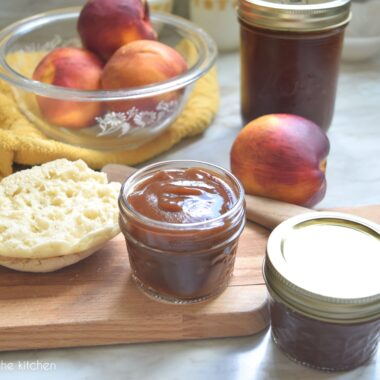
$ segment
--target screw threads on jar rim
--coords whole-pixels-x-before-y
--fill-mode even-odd
[[[372,239],[374,244],[371,251],[378,260],[377,252],[373,251],[380,245],[379,225],[359,217],[336,212],[316,212],[298,215],[280,224],[271,234],[268,241],[266,255],[263,266],[263,275],[269,292],[273,298],[283,303],[303,315],[322,321],[343,324],[352,324],[375,320],[380,318],[380,301],[379,282],[371,276],[368,279],[371,284],[371,289],[366,289],[354,295],[349,292],[343,295],[336,293],[331,289],[325,294],[320,290],[326,288],[318,286],[317,281],[321,284],[329,280],[323,277],[325,273],[320,273],[311,280],[304,276],[296,275],[309,270],[312,261],[318,267],[333,265],[331,273],[335,274],[333,278],[339,282],[338,272],[345,271],[344,263],[339,262],[337,267],[337,261],[330,257],[329,261],[336,263],[326,262],[322,255],[312,255],[300,263],[298,261],[299,256],[292,254],[287,246],[291,240],[297,245],[290,247],[299,249],[307,256],[307,249],[313,242],[308,241],[306,249],[303,244],[297,243],[301,237],[302,230],[316,226],[322,228],[318,239],[326,239],[334,248],[331,252],[333,256],[339,250],[344,252],[345,247],[341,245],[338,238],[333,242],[329,241],[325,229],[330,225],[338,228],[343,227],[349,232],[363,234],[363,250],[367,238]],[[364,263],[370,268],[378,261]],[[359,251],[355,256],[361,259],[361,255]],[[355,286],[360,288],[361,284],[356,284]],[[313,267],[314,272],[319,270]]]
[[[350,8],[351,0],[334,0],[316,4],[294,3],[287,4],[270,2],[266,0],[238,0],[238,15],[241,20],[248,24],[266,29],[293,32],[313,32],[326,30],[341,27],[345,25],[350,21],[351,15]]]

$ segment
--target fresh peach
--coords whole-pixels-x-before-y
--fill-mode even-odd
[[[247,193],[305,206],[312,206],[319,202],[324,197],[326,190],[326,181],[325,177],[326,159],[329,152],[329,141],[326,135],[316,124],[302,117],[286,114],[273,114],[260,117],[250,122],[238,135],[232,146],[230,157],[232,171],[242,183],[244,188]]]
[[[174,49],[162,43],[155,41],[141,40],[132,42],[120,48],[105,65],[101,78],[101,87],[104,89],[114,89],[131,88],[143,86],[161,82],[178,75],[187,70],[187,64],[184,58]],[[179,93],[178,91],[172,91],[164,94],[151,97],[133,100],[109,102],[109,109],[116,112],[125,112],[134,106],[140,110],[149,111],[154,110],[160,101],[169,101],[175,99]]]
[[[36,68],[33,74],[33,79],[45,83],[74,89],[91,90],[95,90],[99,89],[100,83],[100,79],[103,67],[101,60],[91,52],[84,49],[69,47],[55,49],[45,56]],[[37,96],[37,101],[42,115],[49,123],[69,128],[83,128],[89,126],[94,123],[94,118],[98,116],[102,110],[101,104],[97,102],[91,102],[69,101],[39,96]]]
[[[82,41],[83,46],[94,52],[106,61],[122,46],[136,40],[155,40],[157,36],[150,21],[148,4],[146,0],[89,0],[83,7],[78,20],[78,31]]]

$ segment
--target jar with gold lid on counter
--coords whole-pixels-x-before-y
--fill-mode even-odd
[[[313,121],[326,131],[329,127],[333,116],[340,59],[345,28],[350,19],[350,0],[238,0],[238,12],[241,28],[241,107],[242,119],[245,124],[254,119],[265,114],[280,113],[297,114]]]
[[[263,273],[270,296],[271,327],[273,340],[288,357],[297,362],[318,369],[330,371],[340,371],[352,369],[365,363],[376,350],[380,335],[380,226],[362,218],[334,212],[310,212],[290,219],[279,225],[269,237]]]

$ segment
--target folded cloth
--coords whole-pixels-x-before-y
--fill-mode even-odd
[[[35,165],[61,158],[66,158],[70,160],[83,159],[91,168],[98,169],[109,163],[133,165],[146,161],[166,151],[185,137],[194,136],[204,131],[211,123],[217,111],[219,104],[219,89],[215,66],[203,77],[196,82],[182,113],[165,132],[149,142],[133,150],[113,152],[107,151],[100,151],[78,147],[52,140],[39,131],[23,114],[18,108],[12,90],[4,81],[0,80],[0,178],[12,173],[14,163],[26,165]]]

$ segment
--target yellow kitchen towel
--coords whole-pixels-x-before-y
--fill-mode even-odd
[[[153,140],[133,150],[118,152],[100,151],[77,147],[50,139],[41,132],[28,120],[18,108],[11,89],[5,82],[0,80],[0,178],[12,173],[14,163],[26,165],[34,165],[60,158],[66,158],[71,160],[82,159],[95,169],[99,169],[110,163],[133,165],[146,161],[166,151],[184,138],[196,135],[204,131],[211,123],[219,107],[219,89],[215,66],[203,77],[197,81],[193,88],[183,112],[165,132]]]

